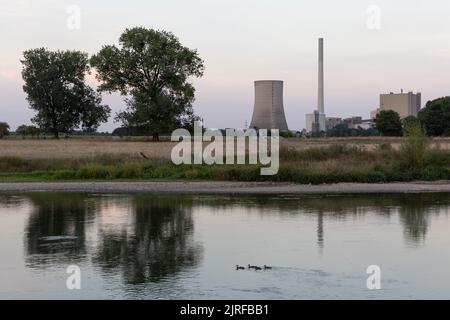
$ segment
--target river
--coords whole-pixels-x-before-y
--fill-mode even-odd
[[[450,299],[450,194],[314,196],[206,196],[139,194],[106,194],[49,193],[0,194],[0,299]],[[369,265],[379,267],[381,288],[377,291],[367,285]],[[70,266],[77,268],[80,291],[68,289]],[[248,269],[247,264],[272,267],[265,270]],[[243,266],[246,270],[236,270],[236,265]]]

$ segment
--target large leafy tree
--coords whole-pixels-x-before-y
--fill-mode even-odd
[[[66,133],[79,128],[89,131],[96,130],[100,124],[107,121],[110,113],[110,107],[101,104],[101,96],[85,83],[85,77],[89,70],[88,58],[87,54],[77,51],[50,51],[44,48],[28,50],[24,52],[22,76],[25,82],[23,88],[32,109],[37,112],[32,121],[45,131],[53,134],[55,138],[59,138],[59,133]]]
[[[427,103],[425,108],[420,111],[418,116],[428,135],[433,136],[446,136],[450,135],[450,97],[444,97],[442,98],[436,99]]]
[[[402,127],[402,123],[399,115],[397,112],[390,110],[384,110],[379,112],[375,120],[376,129],[384,136],[402,136],[403,132]]]
[[[91,65],[98,70],[97,78],[101,83],[99,90],[109,92],[119,92],[126,97],[127,109],[119,113],[116,118],[128,127],[137,127],[152,135],[157,141],[160,133],[168,132],[178,127],[183,127],[191,123],[195,118],[192,105],[195,95],[195,90],[192,84],[188,82],[190,77],[202,77],[204,69],[203,62],[196,51],[183,46],[175,36],[169,32],[138,27],[130,29],[126,29],[119,39],[119,47],[112,45],[104,46],[99,53],[91,57]]]

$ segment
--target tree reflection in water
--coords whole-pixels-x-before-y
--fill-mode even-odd
[[[50,259],[54,262],[56,258],[60,263],[73,263],[82,259],[86,251],[85,240],[86,242],[86,221],[89,219],[94,219],[94,212],[88,209],[90,204],[85,201],[86,195],[75,194],[67,195],[55,193],[36,193],[27,195],[32,204],[32,211],[29,216],[25,232],[25,249],[27,253],[27,262],[34,266],[45,265]]]
[[[190,267],[196,266],[202,258],[202,246],[193,240],[194,222],[192,216],[192,202],[188,200],[177,200],[172,197],[138,196],[127,197],[126,205],[118,211],[121,216],[131,215],[131,224],[107,223],[111,218],[109,209],[117,207],[124,199],[76,194],[38,193],[26,195],[32,205],[25,232],[26,263],[33,268],[45,267],[51,263],[65,266],[89,259],[109,273],[116,271],[122,274],[126,282],[133,284],[158,281]],[[88,228],[98,226],[99,230],[91,230],[96,237],[88,247],[86,243]],[[105,219],[104,224],[113,228],[104,227],[99,215]]]
[[[443,200],[447,202],[447,197],[444,197],[436,195],[418,195],[414,197],[402,197],[402,203],[399,207],[399,212],[400,220],[404,228],[404,234],[406,239],[410,244],[417,245],[424,242],[429,228],[431,216],[440,214],[444,207],[437,205]]]
[[[186,268],[195,267],[200,261],[202,257],[202,246],[194,241],[194,222],[192,216],[192,205],[191,201],[170,197],[135,196],[131,203],[133,219],[131,232],[126,228],[100,231],[98,251],[95,256],[95,262],[101,265],[103,269],[109,271],[120,270],[127,283],[135,284],[159,281],[165,277],[172,276]]]

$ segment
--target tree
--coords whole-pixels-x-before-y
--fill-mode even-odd
[[[444,97],[431,101],[427,102],[426,107],[420,111],[418,116],[426,131],[428,135],[433,136],[450,136],[450,97]]]
[[[384,110],[379,112],[375,119],[376,129],[384,136],[402,136],[403,132],[402,131],[402,125],[399,114],[397,112],[390,110]]]
[[[102,123],[107,121],[110,113],[110,107],[101,104],[101,96],[85,83],[85,76],[89,71],[88,58],[87,54],[77,51],[50,51],[44,48],[25,51],[24,54],[22,76],[25,82],[24,89],[31,108],[38,113],[31,121],[36,124],[44,131],[52,133],[58,139],[60,133],[67,133],[80,127],[84,130],[95,130]]]
[[[408,116],[402,120],[402,125],[403,131],[405,134],[406,136],[408,128],[413,127],[421,126],[420,121],[417,117],[413,116]]]
[[[0,139],[1,139],[5,136],[9,135],[9,129],[10,129],[9,125],[5,122],[0,122]]]
[[[16,134],[20,135],[24,138],[27,136],[35,137],[39,137],[41,134],[42,133],[40,129],[35,126],[27,125],[20,125],[16,130]]]
[[[91,65],[97,69],[97,78],[101,83],[99,90],[107,92],[119,92],[126,97],[127,109],[117,114],[116,120],[121,121],[125,127],[134,127],[145,128],[147,134],[151,134],[155,140],[159,140],[159,133],[169,132],[176,128],[183,127],[198,119],[194,114],[192,106],[195,96],[195,89],[192,84],[188,82],[189,77],[202,77],[204,69],[203,62],[196,51],[183,46],[173,34],[169,32],[138,27],[130,29],[126,29],[119,39],[119,47],[112,45],[104,46],[99,53],[91,57]]]

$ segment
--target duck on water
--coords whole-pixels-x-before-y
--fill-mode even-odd
[[[266,270],[270,270],[273,268],[266,265],[262,266],[264,267],[255,266],[248,264],[248,270],[254,269],[255,271],[264,270],[262,269]],[[246,268],[242,266],[236,265],[236,270],[245,270]]]

